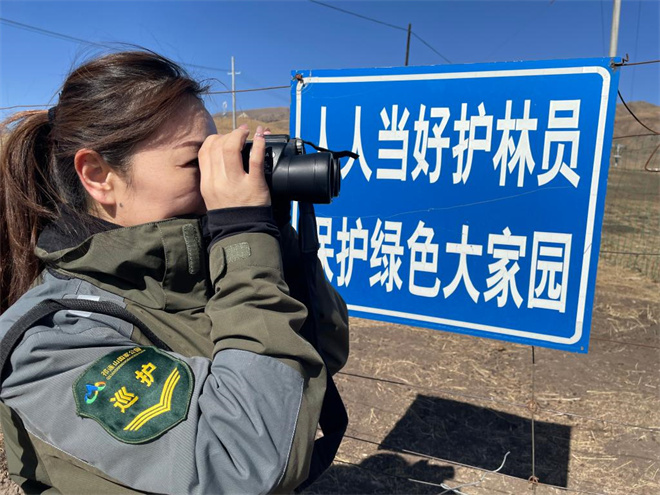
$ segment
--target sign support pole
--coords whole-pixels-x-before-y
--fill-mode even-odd
[[[236,117],[236,102],[235,79],[235,75],[240,74],[240,72],[235,72],[235,60],[233,55],[231,58],[231,70],[230,74],[232,78],[232,90],[231,88],[232,96],[232,121],[233,129],[235,130],[237,126]]]
[[[405,61],[405,66],[408,66],[409,58],[410,39],[411,37],[411,23],[408,24],[407,39],[407,43]]]
[[[611,57],[616,57],[617,53],[618,40],[619,24],[621,5],[621,0],[613,0],[613,13],[611,33],[611,37],[609,55]]]

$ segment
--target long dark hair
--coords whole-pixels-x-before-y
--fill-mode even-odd
[[[0,159],[0,314],[27,290],[43,267],[34,253],[38,236],[45,224],[57,217],[63,207],[82,215],[89,210],[89,198],[75,171],[74,158],[77,151],[84,148],[96,151],[120,174],[129,178],[130,159],[137,144],[154,134],[174,112],[185,97],[192,96],[199,99],[208,88],[194,80],[177,64],[153,52],[140,50],[108,54],[90,61],[75,69],[63,84],[57,105],[49,111],[30,111],[17,113],[5,121],[0,129],[1,152]]]

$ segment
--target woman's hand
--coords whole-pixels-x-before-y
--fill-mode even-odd
[[[249,160],[249,174],[244,171],[241,152],[249,134],[247,126],[243,125],[231,133],[224,135],[214,135],[208,136],[201,147],[198,155],[201,178],[200,190],[208,210],[234,207],[253,206],[266,206],[271,204],[270,194],[265,180],[264,169],[265,142],[263,129],[260,125],[255,133]]]

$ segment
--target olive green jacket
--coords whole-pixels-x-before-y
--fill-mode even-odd
[[[321,328],[318,337],[329,369],[312,346],[298,334],[306,316],[306,307],[291,295],[283,276],[280,241],[289,263],[295,263],[295,234],[291,229],[283,231],[281,241],[264,233],[243,233],[219,240],[207,254],[198,220],[175,219],[96,233],[79,244],[52,251],[38,249],[37,254],[48,266],[35,286],[0,317],[0,340],[28,309],[47,299],[90,300],[129,311],[170,350],[155,349],[150,335],[124,319],[95,312],[59,311],[27,331],[12,352],[0,386],[2,423],[11,478],[29,492],[64,493],[259,493],[291,491],[306,479],[328,371],[334,374],[346,361],[348,351],[347,314],[344,302],[324,279],[316,281]]]

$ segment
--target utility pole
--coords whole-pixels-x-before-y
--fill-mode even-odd
[[[240,75],[240,72],[235,72],[235,64],[234,55],[231,58],[231,72],[229,73],[232,77],[232,121],[233,129],[235,130],[237,126],[236,123],[236,100],[235,79],[235,75]]]
[[[409,22],[408,26],[407,37],[407,43],[405,61],[405,66],[408,66],[409,56],[410,41],[411,35],[411,25]]]
[[[619,24],[621,5],[621,0],[613,0],[613,16],[612,21],[611,36],[609,56],[614,58],[617,54]]]

